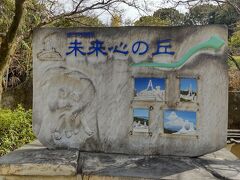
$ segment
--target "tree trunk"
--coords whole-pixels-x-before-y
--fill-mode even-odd
[[[11,55],[13,54],[15,50],[14,45],[18,29],[23,15],[24,7],[23,8],[25,0],[15,0],[15,14],[13,18],[12,22],[6,34],[7,35],[2,38],[2,42],[0,48],[0,103],[1,103],[3,87],[2,82],[5,70],[10,60]]]

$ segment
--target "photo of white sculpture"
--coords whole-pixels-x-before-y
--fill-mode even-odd
[[[164,133],[169,134],[181,134],[192,135],[196,134],[196,112],[190,111],[169,110],[165,110],[164,113]]]
[[[180,101],[183,102],[196,102],[197,98],[197,80],[193,78],[181,78],[180,81]]]
[[[137,100],[143,100],[148,101],[146,100],[155,101],[165,101],[165,79],[163,78],[149,78],[145,77],[147,78],[135,78],[134,81],[134,90],[135,88],[134,95],[135,96],[134,99]]]
[[[134,108],[133,111],[133,132],[148,132],[149,122],[149,109],[145,108]]]

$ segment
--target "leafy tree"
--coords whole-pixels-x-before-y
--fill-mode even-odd
[[[22,15],[21,22],[21,26],[19,26],[17,31],[15,40],[13,42],[13,52],[8,60],[8,62],[5,66],[4,71],[6,68],[6,71],[3,83],[5,88],[8,87],[12,87],[24,81],[29,75],[32,67],[31,62],[31,34],[31,30],[43,19],[47,16],[47,10],[45,6],[39,3],[35,0],[29,0],[25,2],[25,7],[27,10]],[[14,0],[3,0],[0,5],[3,11],[1,11],[2,15],[0,18],[0,32],[6,32],[10,28],[14,14],[15,10]]]
[[[186,14],[185,19],[185,24],[192,25],[202,25],[211,24],[215,24],[215,17],[218,10],[218,7],[210,4],[202,4],[204,5],[199,5],[189,9],[189,13]]]
[[[157,17],[167,22],[170,22],[169,26],[170,25],[181,25],[183,24],[184,14],[180,13],[177,9],[171,8],[161,8],[154,12],[153,17]]]
[[[225,4],[220,7],[218,7],[218,10],[215,17],[215,24],[224,24],[228,26],[229,30],[229,31],[230,37],[234,31],[237,25],[237,23],[240,19],[240,15],[235,9],[235,8],[228,4]]]
[[[11,56],[14,52],[16,48],[16,38],[18,30],[19,29],[21,20],[23,16],[24,6],[24,4],[25,0],[15,0],[14,16],[13,17],[12,21],[9,25],[6,35],[2,38],[2,40],[0,48],[0,82],[2,82],[5,70],[10,61],[11,57]],[[0,83],[0,93],[1,95],[3,90],[2,86],[2,83]],[[4,6],[5,1],[0,5],[3,10]],[[11,5],[11,0],[9,4],[6,5]],[[7,26],[8,26],[7,22],[6,25]],[[7,6],[10,7],[11,9],[11,6]],[[0,99],[1,101],[1,97]]]
[[[189,11],[190,12],[185,15],[185,24],[192,25],[198,25],[217,24],[224,24],[228,26],[230,30],[230,35],[233,31],[233,29],[236,25],[236,23],[239,19],[239,15],[238,14],[233,7],[227,4],[225,4],[220,7],[215,5],[209,4],[202,4],[204,5],[200,5],[190,8]]]
[[[166,20],[163,20],[157,17],[151,16],[143,16],[133,24],[136,26],[166,26],[170,24],[170,22]]]
[[[2,82],[6,71],[11,62],[16,64],[14,70],[10,68],[11,74],[7,73],[5,79],[7,83],[10,78],[16,83],[22,81],[21,77],[26,77],[26,71],[30,72],[31,68],[31,37],[33,29],[46,26],[72,26],[79,25],[77,26],[88,25],[101,25],[102,23],[95,18],[90,18],[94,10],[103,10],[109,12],[115,12],[117,6],[121,3],[139,9],[140,5],[134,0],[103,0],[99,1],[93,0],[71,0],[67,2],[72,4],[72,8],[67,10],[61,1],[43,0],[1,0],[0,3],[0,70],[0,103],[3,89]],[[16,74],[17,70],[21,69],[20,74]]]
[[[233,52],[233,54],[235,54],[240,55],[240,29],[239,31],[240,26],[240,22],[239,22],[236,28],[237,30],[234,32],[229,41],[229,44]]]
[[[238,40],[239,33],[234,33],[235,29],[236,29],[237,23],[240,19],[240,1],[236,0],[215,1],[213,0],[207,1],[191,0],[186,3],[186,1],[182,1],[182,3],[188,4],[192,2],[195,6],[190,8],[190,12],[185,15],[185,24],[192,25],[218,24],[224,24],[228,26],[229,32],[230,42],[231,48],[229,52],[229,60],[233,62],[236,66],[238,70],[240,70],[240,66],[237,61],[233,55],[233,53],[235,53],[240,49],[236,47]],[[214,5],[210,4],[212,2],[218,2],[218,5]],[[204,3],[209,3],[207,4],[201,4]],[[233,37],[231,36],[234,35]]]
[[[233,35],[230,40],[230,45],[235,48],[240,48],[240,31],[237,31],[233,33]]]
[[[194,7],[199,5],[208,4],[216,4],[220,6],[224,5],[228,5],[232,7],[235,11],[236,12],[238,13],[236,14],[240,14],[240,1],[238,0],[183,0],[179,1],[175,0],[169,0],[167,1],[174,4],[174,7],[176,7],[180,5],[185,5],[189,7]]]
[[[113,14],[111,20],[111,27],[118,27],[122,25],[122,20],[121,16],[117,14]]]
[[[72,19],[73,18],[62,18],[51,24],[51,26],[56,27],[80,27],[84,26],[89,27],[101,27],[105,25],[96,17],[85,16],[81,15],[76,18]]]

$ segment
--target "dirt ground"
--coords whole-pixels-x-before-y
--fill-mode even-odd
[[[232,144],[228,144],[226,147],[227,149],[240,159],[240,144],[236,144],[234,143]]]

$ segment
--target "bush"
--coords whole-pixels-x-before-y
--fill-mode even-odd
[[[35,139],[35,137],[32,130],[32,111],[30,110],[26,110],[21,106],[19,105],[15,110],[5,109],[0,109],[0,156],[1,156],[25,144],[30,142]]]

